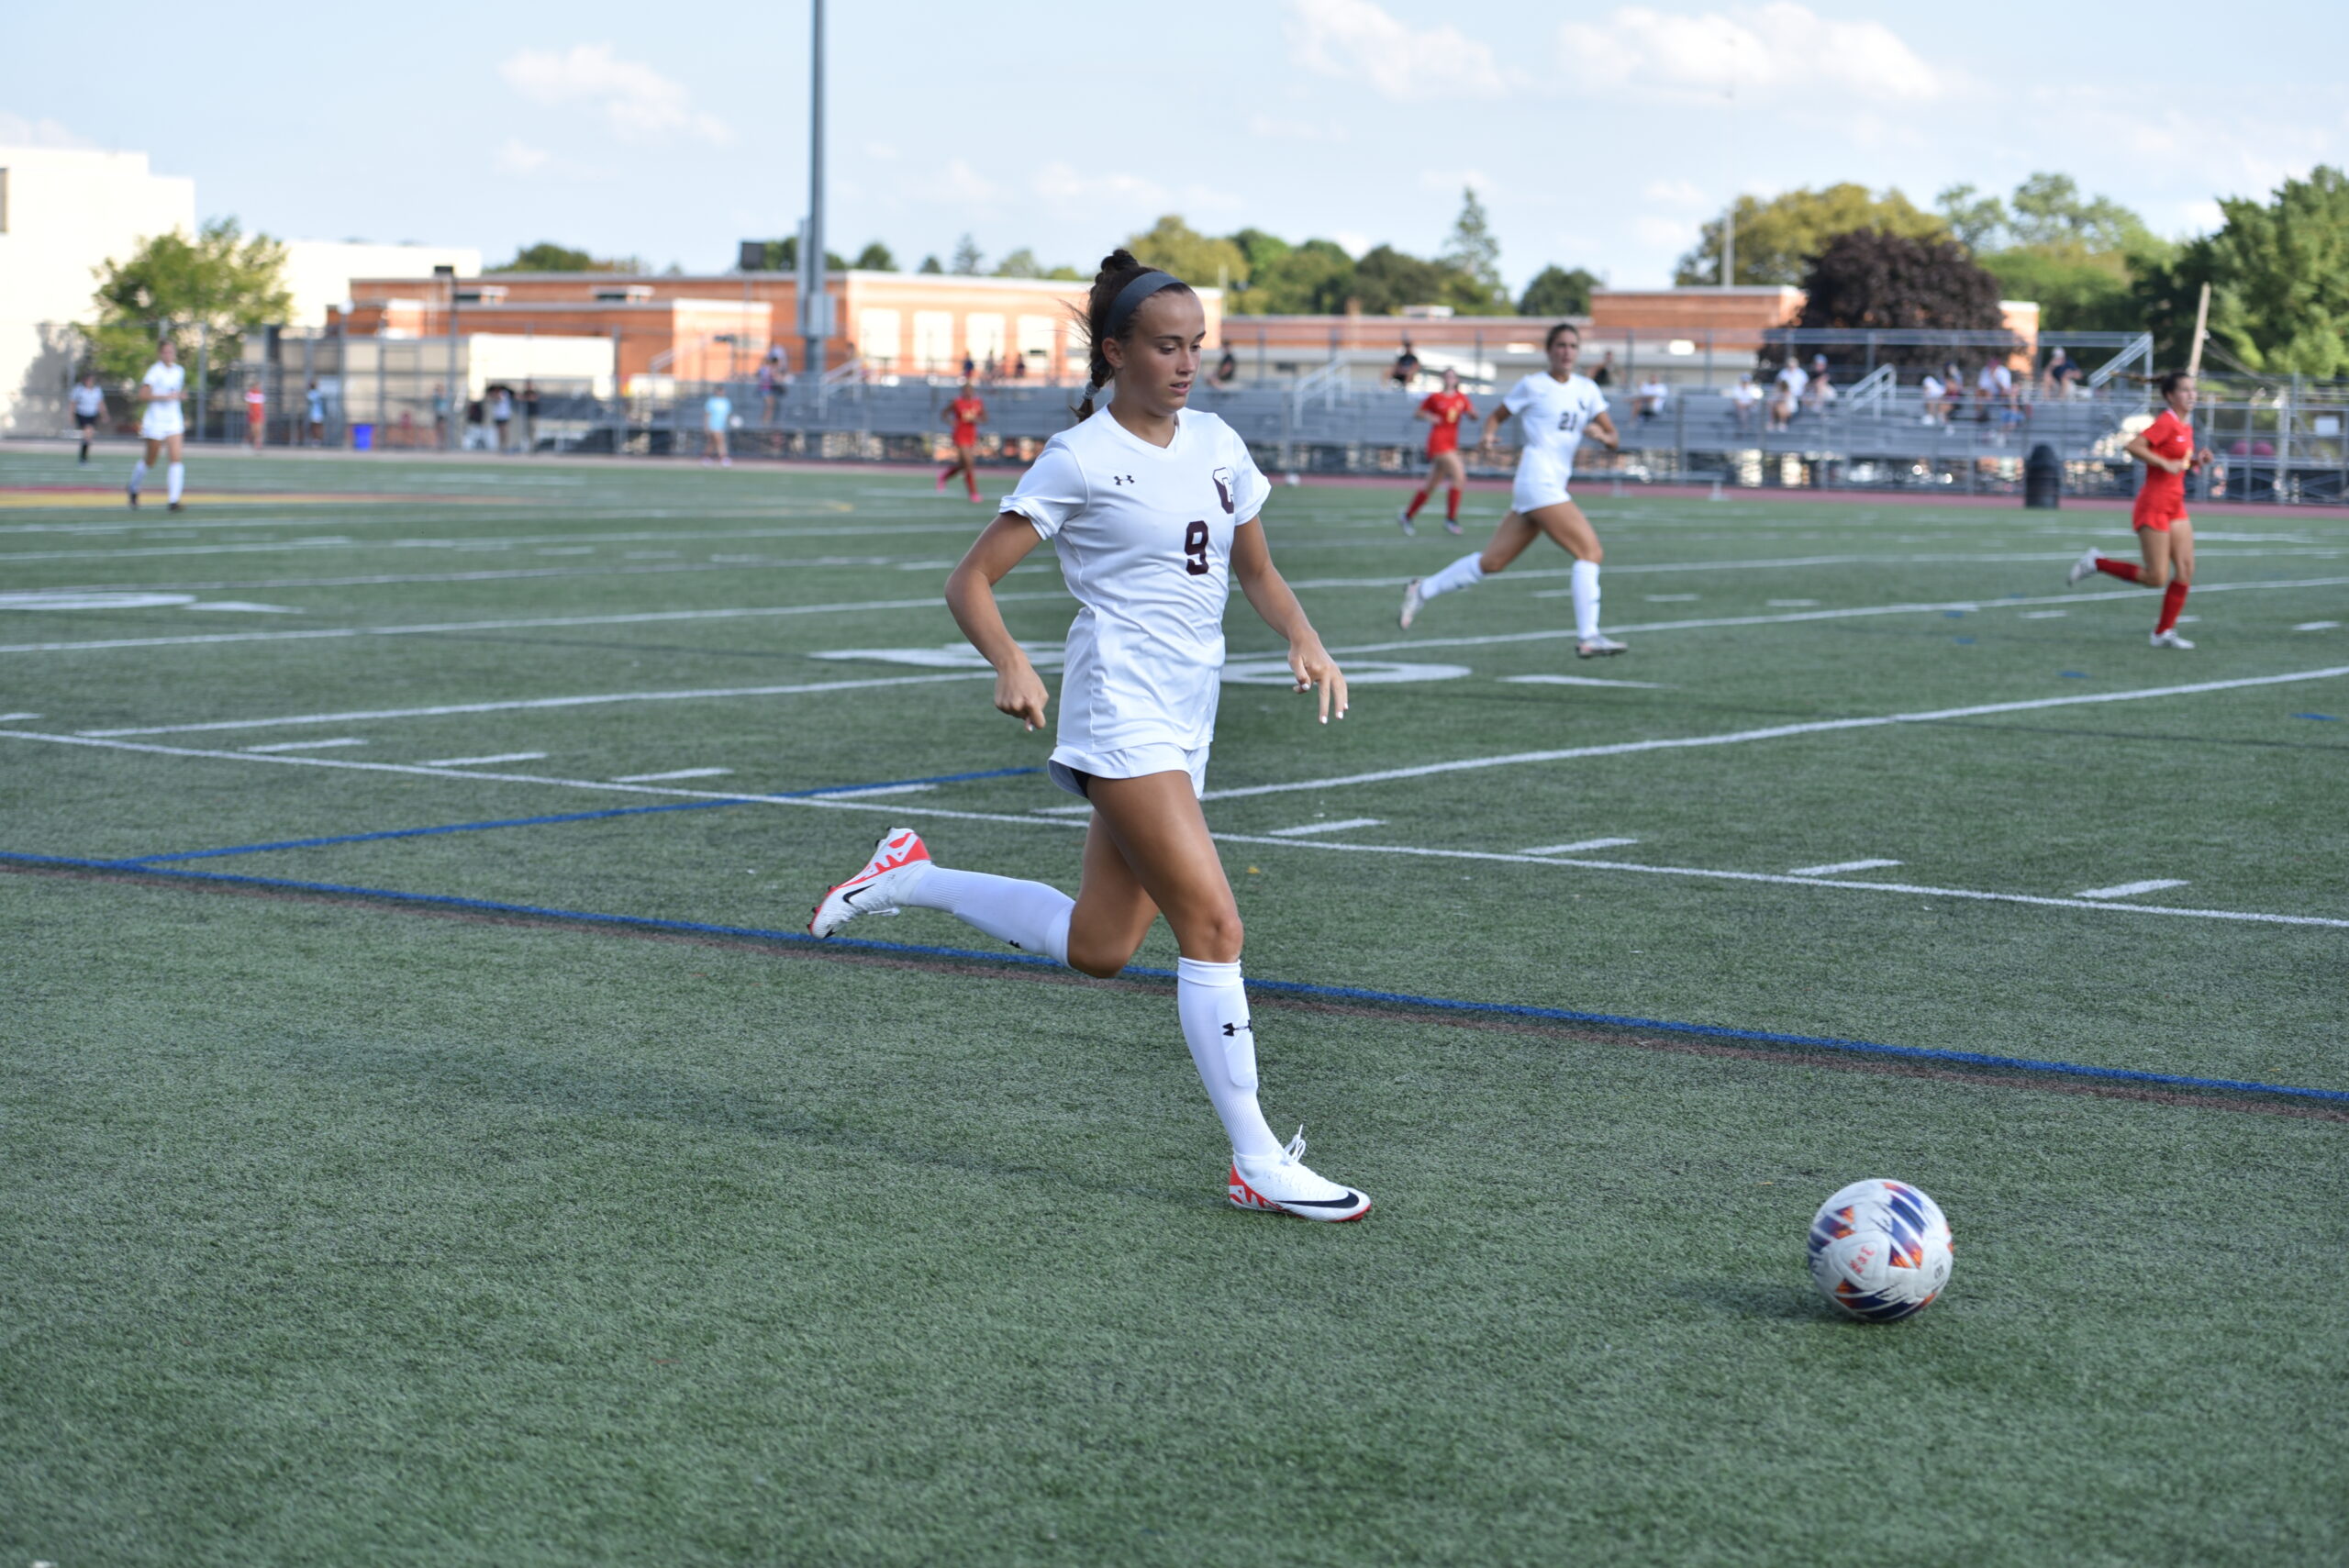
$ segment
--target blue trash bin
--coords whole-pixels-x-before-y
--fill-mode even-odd
[[[351,428],[352,447],[354,450],[366,451],[372,450],[373,426],[370,423],[356,423]]]

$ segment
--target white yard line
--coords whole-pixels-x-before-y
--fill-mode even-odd
[[[613,782],[626,784],[643,784],[727,776],[734,773],[731,768],[712,766],[679,769],[630,775],[616,775]]]
[[[419,765],[430,768],[454,768],[473,767],[542,760],[549,754],[542,751],[522,751],[481,756],[428,760]]]
[[[0,723],[28,721],[37,719],[42,716],[36,712],[22,711],[0,715]]]
[[[757,697],[898,686],[941,682],[994,678],[992,670],[910,676],[876,677],[818,683],[602,694],[434,706],[397,709],[349,711],[79,731],[87,738],[103,739],[319,724],[344,724],[366,721],[540,709],[555,709],[611,704]]]
[[[247,751],[261,753],[335,749],[367,745],[369,741],[360,738],[338,738],[324,740],[278,742],[244,748]]]
[[[2084,890],[2074,895],[2078,898],[2095,900],[2125,898],[2189,884],[2183,879],[2157,879],[2137,881],[2111,886]]]
[[[1831,877],[1854,872],[1899,866],[1902,862],[1894,859],[1870,858],[1828,864],[1791,869],[1787,874],[1798,877]]]
[[[1334,821],[1310,823],[1285,828],[1270,830],[1269,836],[1281,839],[1291,839],[1385,825],[1384,819],[1358,817]]]
[[[1668,689],[1659,683],[1542,673],[1498,678],[1502,684],[1558,685],[1647,689]]]
[[[2304,682],[2349,675],[2349,664],[2313,671],[2110,693],[2093,693],[1919,712],[1798,723],[1717,734],[1610,743],[1468,759],[1317,779],[1208,791],[1202,798],[1215,800],[1338,787],[1508,766],[1663,751],[1716,747],[1811,734],[1934,722],[2075,706],[2122,702]]]
[[[301,539],[272,541],[28,551],[0,550],[0,563],[70,560],[115,560],[172,556],[207,556],[328,549],[397,550],[476,550],[533,548],[544,545],[700,542],[763,539],[794,539],[950,533],[969,536],[976,527],[966,520],[953,523],[886,524],[872,523],[811,528],[778,528],[733,530],[693,530],[622,533],[528,535],[474,539],[440,538],[354,539],[346,534],[319,534]],[[378,519],[337,518],[345,527]],[[305,518],[302,522],[315,528],[321,519]],[[245,526],[270,527],[272,522],[258,521]],[[629,517],[659,515],[631,511]]]
[[[2304,632],[2334,629],[2343,623],[2333,620],[2317,620],[2295,625],[2291,629]]]
[[[236,643],[311,640],[408,635],[458,634],[490,631],[793,617],[809,615],[945,608],[942,597],[933,595],[925,597],[777,606],[640,612],[596,616],[531,617],[481,621],[405,624],[268,632],[207,634],[0,645],[0,654]],[[1065,600],[1063,590],[996,593],[997,601]]]
[[[1546,846],[1530,847],[1519,852],[1524,856],[1544,857],[1590,852],[1600,850],[1632,846],[1640,841],[1634,837],[1605,837]]]
[[[2268,913],[2176,907],[2119,902],[1698,868],[1398,845],[1364,845],[1339,840],[1216,833],[1217,840],[1313,851],[1556,866],[1637,874],[1673,876],[2158,916],[2349,929],[2349,919]],[[1072,818],[1027,814],[974,812],[930,806],[858,801],[832,796],[777,796],[593,780],[457,771],[410,764],[363,762],[312,756],[193,749],[156,743],[19,730],[0,730],[0,738],[160,755],[517,784],[597,792],[849,811],[878,812],[943,819],[1074,828],[1082,825]]]

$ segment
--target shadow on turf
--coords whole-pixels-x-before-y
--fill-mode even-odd
[[[1750,1320],[1836,1324],[1847,1321],[1813,1291],[1776,1284],[1725,1282],[1715,1278],[1675,1281],[1670,1292],[1724,1316]]]

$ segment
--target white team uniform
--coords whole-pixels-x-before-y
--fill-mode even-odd
[[[1183,769],[1201,794],[1219,695],[1231,547],[1236,528],[1255,519],[1271,488],[1238,436],[1216,416],[1189,409],[1179,414],[1171,446],[1158,449],[1125,429],[1105,407],[1080,425],[1052,437],[1000,509],[1024,517],[1056,550],[1068,589],[1082,606],[1067,636],[1052,775],[1063,787],[1083,795],[1083,775],[1119,779]]]
[[[73,414],[82,418],[95,418],[104,413],[106,394],[103,387],[76,384],[72,390],[72,404]]]
[[[1520,515],[1570,500],[1568,489],[1575,452],[1591,417],[1608,411],[1606,395],[1588,378],[1575,373],[1561,384],[1545,371],[1526,376],[1505,396],[1504,406],[1520,419],[1523,448],[1513,487],[1512,506]]]
[[[159,440],[184,433],[184,424],[182,404],[175,401],[150,401],[142,417],[140,433],[144,439]],[[176,394],[183,391],[185,378],[184,366],[167,365],[159,361],[150,365],[141,379],[141,384],[159,394]]]

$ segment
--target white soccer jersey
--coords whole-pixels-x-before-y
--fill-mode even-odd
[[[78,416],[95,417],[104,412],[106,396],[103,387],[76,384],[72,392],[72,411]]]
[[[1054,757],[1082,769],[1082,757],[1157,743],[1195,751],[1211,740],[1225,649],[1222,628],[1234,531],[1255,518],[1271,489],[1238,436],[1212,413],[1183,411],[1171,445],[1163,450],[1130,433],[1105,407],[1080,425],[1052,437],[1000,509],[1025,517],[1055,548],[1068,589],[1082,606],[1067,637]]]
[[[140,425],[145,439],[155,439],[182,432],[184,427],[181,403],[169,395],[183,392],[185,377],[184,367],[175,364],[166,365],[159,360],[150,365],[141,379],[141,384],[158,394],[157,398],[147,403]]]
[[[1504,398],[1504,406],[1520,420],[1521,441],[1528,458],[1537,453],[1557,465],[1561,479],[1570,477],[1575,455],[1591,418],[1607,412],[1606,395],[1588,378],[1575,373],[1562,384],[1545,371],[1524,377]]]

